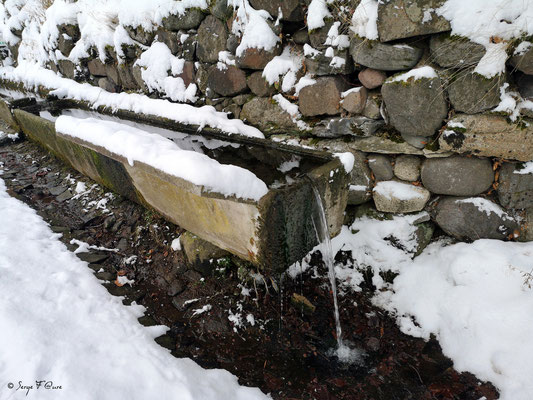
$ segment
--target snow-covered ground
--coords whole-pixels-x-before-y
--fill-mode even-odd
[[[479,379],[491,381],[501,391],[501,400],[524,400],[533,398],[533,300],[533,243],[518,243],[493,240],[479,240],[470,244],[463,243],[451,244],[446,241],[434,242],[420,255],[412,260],[415,244],[413,222],[422,215],[397,216],[392,220],[380,221],[364,217],[355,221],[350,228],[344,226],[340,235],[331,241],[334,253],[341,249],[351,250],[356,266],[336,266],[336,271],[342,292],[349,296],[349,289],[358,290],[362,279],[361,270],[370,265],[374,272],[374,284],[379,288],[373,302],[396,315],[399,327],[406,334],[427,339],[432,335],[436,336],[445,354],[453,360],[455,370],[473,372]],[[378,271],[394,271],[399,273],[391,286],[378,276]],[[391,236],[397,238],[394,245]]]
[[[257,389],[239,386],[236,377],[224,370],[205,370],[189,359],[176,359],[166,350],[152,340],[166,331],[166,327],[142,327],[136,319],[143,314],[143,307],[137,305],[123,306],[120,298],[111,296],[92,274],[89,268],[65,247],[47,225],[32,209],[7,194],[4,182],[0,180],[0,289],[0,400],[29,398],[38,399],[98,400],[111,399],[214,399],[240,399],[244,400],[268,398]],[[39,389],[37,381],[42,381]]]

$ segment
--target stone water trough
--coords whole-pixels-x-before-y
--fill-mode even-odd
[[[197,127],[180,125],[168,119],[147,115],[140,115],[126,110],[91,109],[87,103],[68,100],[51,100],[31,103],[25,102],[19,107],[4,103],[11,109],[14,121],[25,135],[83,174],[112,190],[160,213],[170,221],[225,250],[258,266],[266,274],[279,273],[295,262],[302,259],[318,242],[313,222],[317,207],[313,186],[319,191],[332,237],[336,235],[342,226],[344,209],[347,203],[349,176],[340,160],[328,153],[280,144],[266,140],[229,134],[213,129],[204,129],[198,132]],[[257,201],[225,196],[141,162],[130,164],[126,158],[97,145],[56,131],[54,120],[61,115],[69,115],[78,118],[95,118],[123,123],[156,134],[162,135],[181,145],[203,153],[223,164],[236,165],[252,172],[267,185],[269,191]],[[11,115],[0,115],[5,121]]]

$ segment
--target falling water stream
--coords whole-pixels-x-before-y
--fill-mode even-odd
[[[315,203],[317,207],[317,213],[318,221],[313,220],[313,224],[317,237],[318,242],[320,243],[323,260],[328,269],[328,275],[330,282],[333,296],[335,321],[336,327],[337,345],[339,349],[343,346],[342,335],[342,328],[340,322],[340,318],[338,305],[337,292],[336,277],[334,267],[334,262],[330,236],[325,213],[319,191],[313,183],[312,187],[315,198]]]
[[[338,303],[336,277],[334,266],[334,258],[326,216],[320,194],[315,184],[311,180],[311,185],[314,195],[317,212],[313,214],[317,217],[317,222],[313,216],[312,220],[313,224],[316,233],[317,239],[320,245],[323,260],[328,269],[328,275],[332,291],[334,306],[334,314],[336,327],[337,347],[332,353],[342,362],[347,363],[358,363],[362,361],[363,353],[361,350],[349,347],[343,342]]]

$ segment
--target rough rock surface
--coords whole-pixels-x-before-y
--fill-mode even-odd
[[[401,155],[396,158],[394,166],[394,173],[396,177],[402,180],[409,181],[417,181],[420,176],[421,160],[419,157],[407,155]]]
[[[337,77],[321,77],[323,78],[318,78],[314,84],[304,87],[299,94],[299,107],[301,112],[304,116],[329,115],[334,115],[339,113],[340,107],[341,93],[346,89],[346,85],[345,81]]]
[[[510,60],[510,64],[520,71],[524,73],[529,75],[533,75],[533,44],[531,44],[525,51],[518,55],[514,55]]]
[[[498,191],[498,198],[501,205],[507,208],[512,208],[521,209],[533,207],[533,173],[519,173],[523,166],[522,164],[512,163],[504,163],[500,171]]]
[[[200,9],[196,8],[191,8],[186,10],[184,14],[172,14],[167,17],[163,18],[163,26],[167,29],[173,31],[185,30],[197,28],[204,19],[206,15]]]
[[[245,49],[241,55],[236,57],[236,63],[239,68],[251,69],[256,70],[260,70],[264,68],[274,57],[280,54],[282,49],[281,46],[276,46],[273,50],[267,51],[263,49],[253,48],[249,48]]]
[[[505,117],[494,115],[487,115],[481,114],[473,115],[459,114],[450,122],[462,124],[463,128],[448,128],[440,138],[439,143],[441,149],[452,151],[459,153],[468,153],[482,156],[503,158],[509,160],[528,161],[533,159],[533,126],[527,126],[509,123]]]
[[[200,272],[206,275],[214,268],[211,264],[210,260],[214,260],[230,255],[227,251],[223,250],[208,242],[189,232],[185,232],[180,237],[180,243],[185,254],[190,263]]]
[[[430,48],[431,60],[435,62],[440,66],[446,68],[466,68],[474,66],[479,62],[486,52],[485,47],[466,38],[457,36],[452,36],[448,33],[432,36],[430,40]]]
[[[430,212],[434,221],[448,234],[460,240],[495,239],[504,239],[519,229],[518,223],[499,206],[497,204],[482,198],[460,198],[446,197],[437,199],[435,203],[430,206]]]
[[[384,155],[370,155],[368,158],[368,164],[377,182],[378,181],[387,181],[393,178],[394,174],[390,158]]]
[[[387,71],[399,71],[409,69],[415,66],[420,59],[423,53],[422,49],[406,45],[399,46],[382,43],[378,41],[363,39],[354,35],[351,40],[350,51],[355,63],[378,70]]]
[[[383,100],[385,103],[391,124],[401,133],[405,135],[416,136],[432,136],[442,125],[442,123],[448,112],[448,108],[441,82],[439,77],[434,78],[420,78],[415,80],[412,78],[406,81],[394,81],[394,79],[389,79],[383,84],[382,89]]]
[[[217,66],[213,66],[209,71],[208,78],[208,87],[219,95],[226,96],[233,96],[244,92],[248,89],[246,81],[246,75],[242,70],[234,66],[230,66],[221,70]]]
[[[444,18],[437,15],[436,10],[444,4],[445,0],[392,0],[384,2],[379,2],[377,26],[380,40],[384,42],[403,38],[447,31],[451,29],[448,21]]]
[[[496,76],[490,79],[480,75],[470,70],[467,70],[456,73],[452,78],[447,89],[448,89],[449,100],[456,111],[471,114],[479,113],[486,110],[496,107],[500,101],[500,88],[505,81],[505,76]]]
[[[262,71],[257,71],[248,76],[247,83],[250,89],[256,96],[265,97],[270,96],[276,92],[274,86],[270,85],[262,75]]]
[[[487,159],[457,156],[447,157],[449,158],[438,158],[428,159],[423,162],[421,169],[421,177],[423,185],[433,193],[437,194],[459,196],[471,196],[479,194],[487,190],[492,184],[494,180],[494,173],[492,167],[492,163]]]
[[[298,127],[289,114],[279,106],[276,102],[271,99],[263,97],[256,97],[244,104],[240,116],[241,119],[245,119],[248,123],[257,127],[265,134],[284,133],[288,131],[298,131]]]
[[[382,181],[375,186],[373,192],[373,197],[376,209],[383,212],[398,213],[404,213],[420,211],[424,208],[430,197],[430,193],[426,188],[411,185],[407,183],[402,183],[394,181]]]
[[[366,106],[367,96],[367,91],[365,87],[361,87],[357,90],[352,91],[345,95],[343,99],[341,100],[341,104],[342,108],[350,113],[357,114],[361,114]]]
[[[224,23],[215,17],[210,15],[205,18],[198,29],[197,55],[201,62],[205,62],[214,63],[218,61],[218,53],[225,50],[228,34]]]

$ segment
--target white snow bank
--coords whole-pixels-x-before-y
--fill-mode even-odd
[[[159,92],[168,97],[173,101],[188,102],[194,102],[197,100],[196,91],[196,84],[192,83],[186,87],[183,79],[177,76],[183,72],[185,61],[173,55],[165,43],[159,42],[154,42],[149,49],[142,53],[140,58],[134,63],[141,67],[142,78],[149,90]],[[169,70],[172,76],[169,77]]]
[[[166,100],[152,99],[144,95],[128,93],[110,93],[89,84],[82,84],[65,78],[61,78],[52,71],[42,68],[35,64],[23,62],[17,68],[9,67],[0,68],[0,78],[22,83],[29,89],[34,89],[41,85],[47,88],[54,89],[52,93],[60,98],[65,98],[89,102],[94,108],[105,106],[114,110],[122,109],[144,114],[163,117],[184,124],[197,125],[201,127],[209,126],[230,133],[241,134],[247,136],[264,138],[263,134],[257,129],[248,125],[237,119],[229,120],[226,113],[217,112],[213,106],[194,107],[190,105],[172,103]]]
[[[404,268],[394,281],[391,291],[378,293],[375,303],[397,314],[399,327],[404,333],[428,339],[431,333],[437,337],[445,355],[453,360],[455,370],[473,372],[479,379],[491,381],[501,392],[500,400],[525,400],[533,398],[533,381],[530,376],[533,369],[533,317],[532,265],[533,243],[515,243],[492,240],[479,240],[471,244],[461,243],[445,247],[438,243],[430,245],[424,253]]]
[[[405,201],[420,198],[424,198],[424,194],[421,192],[419,187],[410,184],[394,181],[382,181],[377,183],[373,190],[375,192],[388,199],[394,198]]]
[[[165,332],[167,327],[142,327],[136,319],[144,313],[144,308],[135,304],[129,307],[123,306],[120,297],[112,297],[92,274],[85,263],[69,252],[47,225],[35,212],[21,202],[8,196],[4,182],[0,180],[0,289],[0,379],[3,383],[0,397],[14,399],[64,400],[159,399],[192,399],[205,400],[232,399],[247,400],[269,398],[254,388],[239,387],[236,377],[221,369],[205,370],[189,359],[178,359],[154,342],[153,338]],[[51,381],[62,389],[36,388],[36,381]],[[26,398],[26,391],[16,390],[19,381],[24,385],[33,385]],[[12,390],[7,387],[8,381],[16,384]]]
[[[209,191],[213,191],[229,196],[235,196],[241,198],[258,200],[269,191],[266,184],[249,171],[237,166],[221,164],[205,155],[192,151],[180,149],[173,141],[156,134],[148,133],[140,129],[121,123],[90,118],[83,119],[62,115],[56,121],[56,130],[61,133],[78,138],[106,149],[112,153],[120,155],[126,158],[131,166],[137,161],[150,165],[167,173],[205,187]]]
[[[357,35],[363,38],[374,40],[378,39],[377,21],[378,13],[378,0],[362,0],[354,12],[352,19],[351,30]]]
[[[432,67],[428,66],[423,66],[418,68],[413,69],[405,73],[397,75],[387,80],[389,82],[405,82],[412,78],[413,82],[421,79],[427,79],[438,78],[436,71]]]

